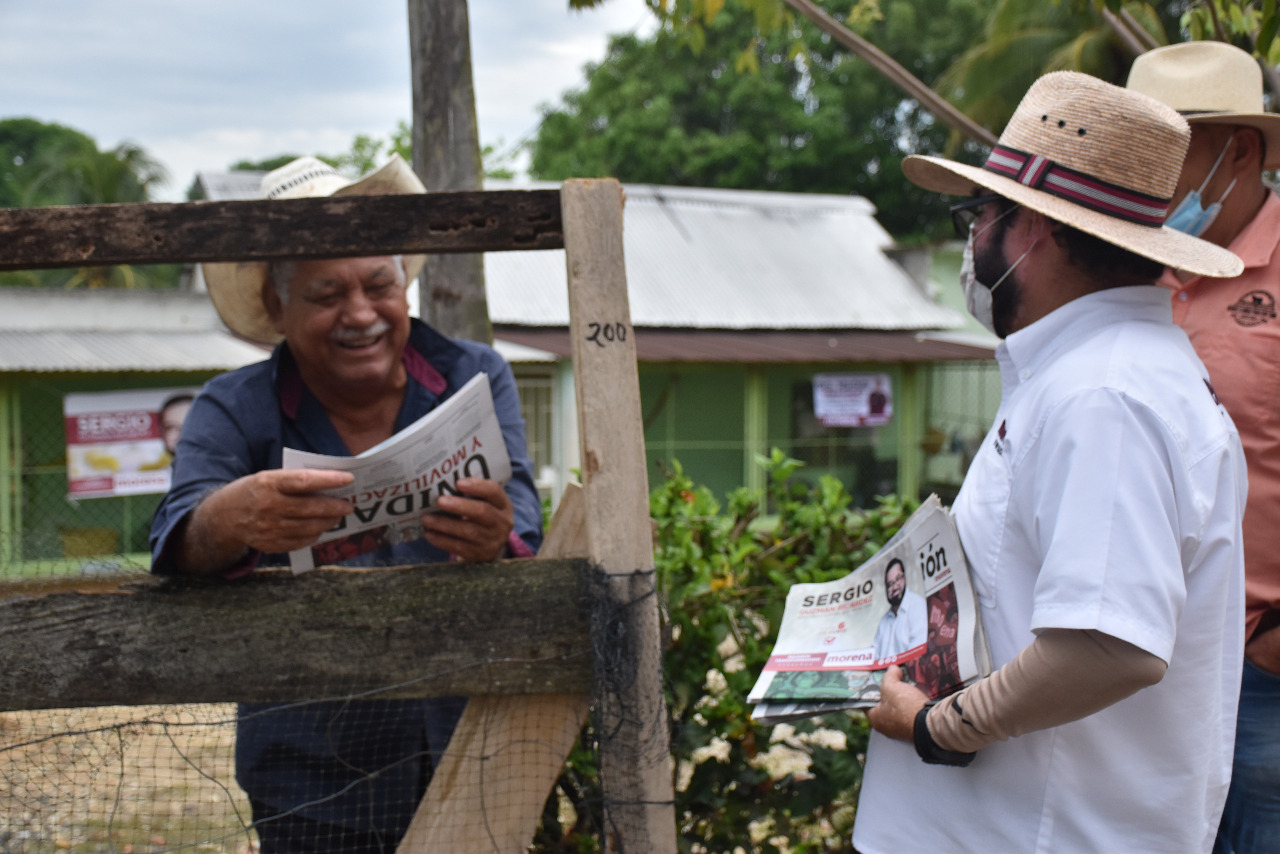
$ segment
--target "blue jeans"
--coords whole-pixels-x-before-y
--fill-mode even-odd
[[[1244,664],[1231,784],[1213,852],[1217,854],[1274,854],[1280,847],[1280,676],[1262,670],[1246,660]]]

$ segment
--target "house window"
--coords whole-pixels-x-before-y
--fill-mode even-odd
[[[897,491],[897,448],[893,438],[896,425],[892,422],[880,427],[828,427],[823,425],[815,413],[813,383],[811,377],[793,379],[789,388],[790,414],[789,435],[776,437],[773,443],[787,451],[789,455],[807,464],[797,475],[799,480],[815,485],[823,474],[829,474],[841,481],[854,499],[854,506],[874,506],[876,496]]]
[[[527,373],[522,372],[516,374],[516,384],[521,403],[521,410],[526,426],[526,446],[528,454],[533,463],[534,475],[540,491],[548,496],[552,487],[554,474],[552,425],[553,421],[553,381],[551,375],[538,373]]]

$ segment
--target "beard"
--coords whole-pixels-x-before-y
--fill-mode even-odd
[[[978,286],[989,287],[989,283],[997,283],[1009,270],[1010,264],[1004,255],[1004,239],[1011,219],[1007,218],[996,223],[982,248],[974,247],[974,272]],[[1020,291],[1019,270],[1013,270],[992,293],[992,319],[996,335],[1003,340],[1013,329],[1014,319],[1020,303]]]

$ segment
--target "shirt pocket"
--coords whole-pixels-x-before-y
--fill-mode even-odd
[[[976,593],[983,608],[996,608],[998,599],[999,577],[1002,567],[1001,555],[1006,534],[1006,522],[1011,494],[1012,482],[1011,452],[1007,444],[998,439],[997,430],[989,433],[967,472],[954,506],[955,517]]]

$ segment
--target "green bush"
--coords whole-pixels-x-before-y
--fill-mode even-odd
[[[723,508],[707,488],[695,485],[677,462],[651,495],[650,508],[655,524],[655,554],[659,585],[665,606],[666,645],[664,662],[674,758],[677,764],[676,807],[681,852],[848,852],[868,729],[862,713],[832,715],[791,725],[763,726],[751,720],[746,697],[775,643],[789,585],[799,582],[819,582],[841,577],[873,555],[897,530],[919,503],[913,499],[881,496],[875,508],[854,509],[843,485],[827,475],[812,489],[791,479],[803,464],[777,450],[759,460],[769,475],[765,491],[736,490]],[[575,826],[564,829],[555,815],[547,814],[537,850],[582,852],[599,850],[588,806],[599,794],[591,752],[575,751],[560,782],[560,794],[580,808]]]

